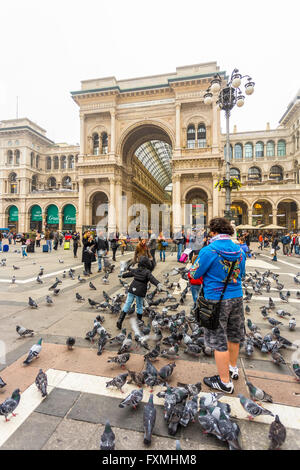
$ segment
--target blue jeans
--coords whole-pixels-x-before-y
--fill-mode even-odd
[[[295,245],[295,254],[297,254],[298,256],[299,252],[299,245]]]
[[[198,297],[201,286],[202,285],[190,285],[190,287],[194,303],[196,302]]]
[[[102,270],[102,259],[105,254],[105,251],[103,250],[99,250],[97,251],[98,265],[98,270]]]
[[[48,244],[49,252],[53,251],[52,250],[52,240],[46,240],[47,246]]]
[[[21,249],[22,247],[22,257],[26,256],[27,257],[28,256],[26,251],[26,247],[22,246]]]
[[[160,260],[162,260],[162,258],[165,262],[165,250],[160,250]]]
[[[178,263],[181,255],[182,249],[182,244],[178,244],[177,247],[177,259]]]
[[[127,298],[123,308],[123,312],[128,312],[134,300],[136,300],[136,304],[137,314],[142,315],[143,313],[143,297],[140,297],[133,294],[129,292],[127,296]]]
[[[2,241],[0,241],[0,252],[2,252]]]

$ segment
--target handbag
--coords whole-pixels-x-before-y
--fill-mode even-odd
[[[162,241],[161,245],[163,246],[161,247],[168,247],[168,242],[166,241]]]
[[[196,320],[200,326],[211,330],[215,330],[218,328],[219,324],[220,306],[225,292],[235,265],[236,261],[232,262],[232,263],[224,285],[222,293],[218,303],[214,303],[210,300],[204,298],[203,291],[203,285],[198,297],[196,307],[194,312]]]

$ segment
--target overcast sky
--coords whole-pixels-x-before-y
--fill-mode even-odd
[[[238,131],[264,129],[268,120],[272,128],[277,128],[279,120],[300,87],[299,32],[300,4],[299,0],[249,0],[241,2],[229,0],[215,0],[211,2],[200,0],[179,1],[175,0],[116,0],[109,2],[102,0],[10,0],[1,2],[0,48],[0,120],[16,118],[16,97],[19,96],[19,117],[28,117],[46,129],[48,137],[58,142],[79,143],[79,123],[78,108],[71,98],[70,91],[80,90],[80,80],[111,76],[120,79],[175,72],[176,67],[210,61],[217,61],[218,65],[229,74],[235,66],[243,73],[251,75],[256,83],[255,94],[246,98],[245,108],[233,110],[231,125],[237,124]]]

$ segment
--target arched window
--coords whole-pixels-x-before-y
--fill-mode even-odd
[[[261,176],[261,170],[257,167],[250,167],[248,173],[248,180],[253,181],[261,181],[262,177]]]
[[[62,183],[62,187],[65,189],[72,189],[72,185],[71,178],[68,176],[67,176],[63,178]]]
[[[50,177],[47,182],[48,188],[52,189],[56,188],[56,179],[54,177]]]
[[[197,144],[199,148],[203,148],[206,147],[206,128],[204,124],[203,123],[198,125],[197,136]]]
[[[70,169],[74,169],[75,167],[75,157],[73,155],[69,155],[68,160],[68,168]]]
[[[37,175],[33,175],[31,183],[31,189],[32,191],[36,191],[38,188],[38,180]]]
[[[15,150],[15,161],[16,165],[19,165],[20,163],[20,152],[17,148],[17,150]]]
[[[12,150],[8,150],[7,155],[7,162],[10,166],[11,165],[13,164],[13,154]]]
[[[187,148],[195,148],[195,126],[192,124],[188,126],[187,133]]]
[[[92,137],[93,141],[93,155],[99,155],[99,135],[96,133],[94,133]]]
[[[36,168],[38,169],[39,168],[40,156],[38,155],[36,155]]]
[[[35,157],[34,152],[31,152],[31,167],[34,167],[35,159]]]
[[[260,141],[256,143],[255,150],[255,154],[257,158],[261,158],[264,157],[264,143]]]
[[[242,144],[238,143],[236,145],[235,143],[234,153],[235,159],[238,160],[242,160],[243,156],[243,148]]]
[[[274,141],[268,141],[267,144],[267,156],[275,156],[275,145]]]
[[[281,167],[277,165],[271,167],[270,172],[269,179],[280,181],[284,180],[283,179],[283,171]]]
[[[108,152],[108,137],[107,133],[103,132],[101,137],[102,143],[102,154],[107,154]]]
[[[48,156],[46,159],[46,170],[51,170],[51,165],[52,167],[51,163],[52,165],[51,157]]]
[[[67,163],[66,156],[61,156],[61,169],[66,169],[67,167]]]
[[[17,177],[16,173],[12,173],[9,175],[10,193],[12,194],[16,194],[17,192]]]
[[[280,140],[279,142],[278,140],[277,149],[277,155],[280,156],[286,156],[286,144],[285,140]]]
[[[240,180],[240,173],[239,169],[235,168],[230,168],[230,177],[236,178]]]
[[[232,160],[232,155],[233,149],[231,143],[230,145],[230,160]],[[224,157],[226,157],[226,153],[227,149],[226,143],[224,146]]]
[[[253,146],[251,142],[249,142],[245,144],[245,158],[249,160],[252,160],[253,158]]]
[[[59,168],[59,160],[58,156],[55,156],[54,159],[54,170],[58,170]]]

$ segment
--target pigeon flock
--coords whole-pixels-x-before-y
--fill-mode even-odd
[[[224,395],[217,393],[201,393],[201,382],[186,384],[178,382],[176,387],[170,386],[168,381],[176,367],[176,361],[182,353],[197,358],[201,356],[213,356],[214,351],[204,344],[204,331],[195,320],[193,309],[187,316],[184,306],[189,289],[187,275],[188,271],[187,267],[173,268],[171,272],[163,274],[165,290],[156,287],[151,292],[149,284],[144,304],[143,320],[136,320],[134,303],[126,316],[129,321],[131,331],[124,327],[115,337],[104,327],[105,316],[99,314],[105,312],[118,318],[130,286],[120,276],[130,269],[130,262],[121,262],[119,280],[123,292],[112,296],[103,290],[101,299],[84,298],[79,292],[75,292],[75,302],[87,302],[88,307],[97,311],[91,330],[85,333],[84,339],[97,347],[97,355],[101,356],[104,350],[112,349],[116,354],[108,357],[107,361],[113,367],[121,367],[124,371],[107,382],[106,388],[114,387],[123,393],[125,383],[134,384],[137,388],[131,391],[119,404],[120,408],[130,407],[134,410],[142,404],[144,387],[150,387],[150,397],[143,410],[144,445],[151,445],[152,434],[155,427],[156,411],[154,404],[153,388],[158,385],[165,387],[157,393],[158,397],[164,399],[163,412],[169,435],[175,436],[180,426],[185,427],[198,421],[204,434],[212,434],[218,439],[228,444],[229,449],[234,450],[242,449],[239,442],[240,429],[237,422],[232,418],[230,405],[219,399]],[[289,312],[276,308],[274,301],[269,296],[269,303],[260,307],[262,319],[270,324],[270,332],[263,336],[259,327],[248,317],[246,338],[243,346],[245,355],[251,357],[255,347],[262,354],[270,354],[274,363],[280,366],[287,364],[279,350],[299,347],[280,334],[283,327],[295,332],[296,320]],[[239,394],[240,403],[251,420],[263,414],[275,417],[269,429],[270,449],[278,449],[285,441],[286,431],[278,416],[262,406],[261,402],[274,403],[271,395],[247,381],[250,399]],[[273,273],[269,270],[262,273],[255,269],[255,273],[247,273],[243,281],[245,308],[245,313],[250,316],[251,310],[249,304],[253,295],[263,295],[263,288],[270,294],[272,278],[282,302],[288,303],[291,296],[290,292],[283,293],[284,284],[279,281],[279,275]],[[15,416],[14,412],[20,401],[20,390],[16,389],[11,396],[0,405],[0,415],[4,415],[7,422],[9,413]],[[115,435],[108,420],[101,438],[100,449],[112,451],[115,447]],[[144,366],[141,371],[133,371],[126,367],[133,351],[143,352]],[[40,355],[42,348],[42,337],[31,347],[23,364],[28,365]],[[34,381],[43,398],[47,397],[47,376],[41,369]],[[106,259],[104,263],[105,274],[102,280],[103,284],[109,283],[109,276],[114,270],[114,266]],[[16,331],[20,337],[32,337],[35,332],[17,324]],[[59,295],[61,280],[57,277],[55,281],[48,289],[55,296]],[[160,357],[166,358],[171,361],[158,370],[153,363]],[[300,363],[292,363],[292,369],[296,379],[300,383]],[[44,269],[41,265],[36,281],[39,285],[43,283]],[[68,337],[66,344],[68,350],[72,350],[75,344],[75,338]],[[63,280],[67,275],[75,281],[75,269],[63,272]],[[39,307],[36,301],[29,296],[28,304],[30,308],[35,309]],[[50,307],[54,304],[53,296],[47,295],[44,302]],[[179,300],[168,292],[172,287],[178,290]],[[184,289],[181,282],[170,280],[179,275],[186,283]],[[91,291],[98,291],[97,287],[90,280],[88,286]],[[300,284],[300,272],[294,277],[295,284]],[[80,284],[86,284],[86,280],[78,275],[77,280]],[[6,386],[0,376],[0,390]],[[180,442],[176,440],[176,449],[181,450]],[[7,260],[3,259],[1,265],[5,265]],[[300,290],[295,296],[300,299]],[[279,319],[274,318],[273,311]]]

